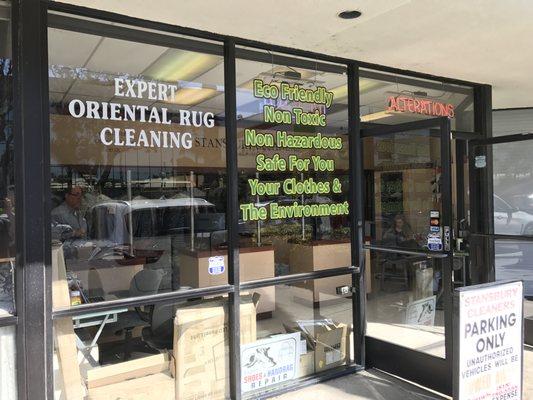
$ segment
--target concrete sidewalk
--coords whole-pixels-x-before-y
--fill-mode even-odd
[[[288,393],[275,398],[281,400],[295,399],[304,400],[416,400],[448,399],[437,394],[427,391],[386,374],[377,370],[369,370],[360,373],[335,379],[327,382],[307,387],[297,391]]]
[[[451,397],[444,397],[434,392],[427,391],[417,386],[413,385],[377,370],[369,370],[360,373],[336,379],[308,387],[276,397],[276,399],[283,400],[295,399],[302,400],[416,400],[451,399]],[[526,346],[524,352],[524,400],[533,400],[533,348]]]

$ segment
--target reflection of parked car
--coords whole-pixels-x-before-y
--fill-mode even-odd
[[[198,198],[180,198],[178,199],[149,199],[126,201],[110,201],[97,204],[90,209],[87,214],[87,219],[89,227],[88,237],[92,239],[109,240],[118,244],[128,244],[130,240],[130,224],[131,226],[131,236],[135,238],[143,238],[195,232],[202,232],[220,229],[224,229],[224,214],[216,213],[214,205],[204,199]],[[194,210],[193,217],[191,217],[191,204]],[[205,217],[207,213],[210,217]]]
[[[524,280],[525,286],[524,288],[526,296],[531,294],[532,287],[531,282],[531,267],[533,264],[533,243],[528,241],[518,240],[495,240],[496,270],[496,275],[497,279],[519,279]],[[533,214],[514,207],[498,196],[494,195],[494,234],[526,236],[527,235],[533,235]]]
[[[533,235],[533,215],[529,213],[512,206],[500,197],[494,194],[494,234],[515,235]]]
[[[167,289],[175,285],[171,281],[173,263],[172,256],[175,252],[186,248],[197,247],[197,241],[213,232],[225,231],[225,214],[217,213],[214,205],[202,198],[181,198],[177,199],[149,199],[126,201],[108,201],[100,203],[90,208],[86,215],[88,226],[88,238],[99,245],[91,254],[90,259],[113,259],[120,264],[144,264],[145,268],[162,269],[166,273],[161,284],[161,289]],[[175,274],[175,280],[179,274]]]

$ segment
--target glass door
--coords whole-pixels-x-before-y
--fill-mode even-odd
[[[367,360],[369,364],[417,381],[446,393],[452,382],[441,377],[449,377],[451,318],[450,309],[452,244],[452,197],[450,124],[445,117],[390,126],[373,127],[362,131],[366,195],[365,220],[365,243],[367,278]]]

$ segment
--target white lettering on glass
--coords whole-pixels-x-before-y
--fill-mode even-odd
[[[68,109],[71,116],[75,118],[84,118],[100,120],[141,122],[145,123],[171,125],[172,120],[166,107],[125,104],[116,102],[101,102],[90,100],[73,99],[69,102]],[[147,130],[142,129],[111,127],[107,126],[100,130],[100,142],[106,146],[149,147],[176,148],[191,149],[193,142],[192,134],[188,132],[180,132],[164,130]],[[174,100],[178,89],[177,85],[156,82],[152,81],[148,82],[138,79],[114,78],[114,95],[117,97],[143,99],[166,102]],[[176,113],[179,117],[179,125],[186,126],[213,128],[215,124],[215,117],[213,113],[194,110],[177,110]]]

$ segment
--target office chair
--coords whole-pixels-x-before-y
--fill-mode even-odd
[[[174,317],[177,306],[176,304],[168,304],[160,305],[158,304],[153,307],[151,314],[151,323],[142,329],[142,340],[152,348],[160,351],[172,349],[173,347]]]
[[[131,350],[132,330],[138,327],[145,327],[149,325],[153,306],[147,306],[148,311],[137,307],[133,310],[120,314],[116,323],[109,326],[116,335],[124,332],[124,341],[123,360],[126,361],[131,358]],[[143,269],[134,275],[130,283],[129,293],[130,297],[135,297],[155,294],[157,293],[164,274],[163,270],[151,269]]]
[[[174,323],[174,319],[177,308],[188,302],[186,300],[178,304],[175,303],[171,304],[155,305],[150,311],[150,324],[142,329],[142,340],[152,348],[160,351],[173,349]],[[189,287],[179,287],[180,291],[192,289]]]

